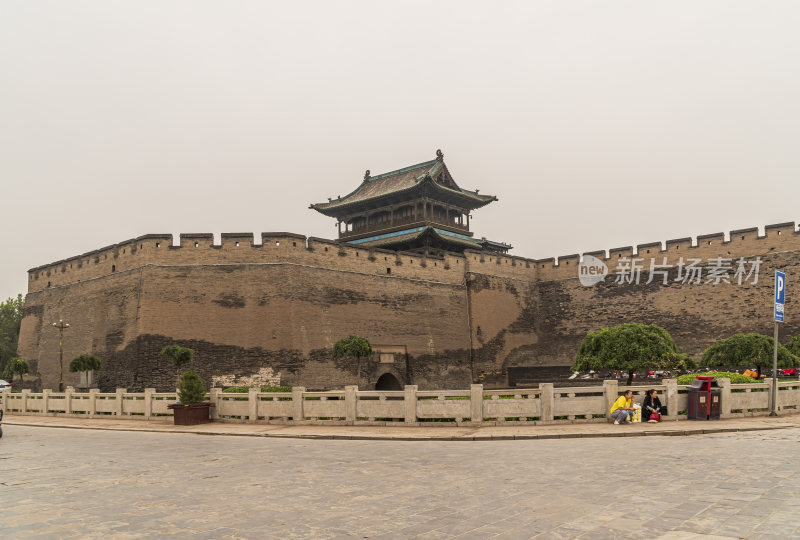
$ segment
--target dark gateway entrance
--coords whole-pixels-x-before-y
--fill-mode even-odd
[[[396,377],[389,373],[387,373],[380,376],[375,386],[375,390],[396,391],[403,390],[403,387]]]

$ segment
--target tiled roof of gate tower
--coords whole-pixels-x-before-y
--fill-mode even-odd
[[[442,152],[437,150],[437,158],[432,160],[375,176],[371,176],[368,170],[365,175],[363,182],[357,189],[344,196],[325,203],[313,204],[309,207],[327,215],[334,215],[340,210],[394,194],[408,192],[418,188],[424,184],[432,187],[435,192],[457,198],[468,208],[478,208],[498,199],[491,195],[481,195],[476,191],[471,191],[460,188],[453,179],[443,160]]]

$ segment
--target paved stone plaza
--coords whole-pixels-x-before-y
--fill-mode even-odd
[[[337,441],[101,431],[4,425],[5,437],[0,440],[0,536],[11,538],[428,538],[697,538],[706,536],[770,538],[800,537],[800,469],[797,458],[800,428],[682,437],[642,437],[499,441]]]

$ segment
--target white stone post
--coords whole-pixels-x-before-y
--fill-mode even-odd
[[[127,392],[127,389],[117,388],[116,393],[116,409],[115,413],[117,417],[123,417],[124,413],[124,396]]]
[[[292,400],[293,422],[296,423],[301,423],[304,419],[304,400],[303,395],[306,389],[305,387],[292,387]]]
[[[416,416],[417,402],[416,391],[417,393],[417,385],[406,385],[404,388],[404,408],[405,424],[414,424],[417,420]]]
[[[780,398],[778,394],[778,388],[772,383],[776,382],[771,378],[764,381],[769,389],[769,410],[771,411],[780,412],[780,408],[781,402]],[[772,396],[775,396],[775,405],[773,408],[772,401]]]
[[[554,387],[553,383],[540,383],[539,387],[540,389],[540,421],[545,422],[550,422],[554,421]]]
[[[612,406],[619,396],[618,385],[618,380],[604,380],[603,386],[605,402],[605,416],[610,419],[610,410]]]
[[[89,389],[89,407],[88,414],[89,418],[96,418],[97,396],[98,392],[99,394],[99,389]]]
[[[3,402],[2,406],[3,408],[3,412],[5,415],[8,411],[9,407],[9,401],[11,394],[10,390],[9,389],[5,389],[4,391],[3,389]]]
[[[144,419],[148,420],[152,418],[153,395],[155,392],[155,388],[145,388],[144,393]]]
[[[210,417],[212,421],[219,419],[219,411],[221,400],[221,388],[211,388],[209,391],[209,400],[211,401],[212,405],[210,412]]]
[[[664,418],[668,420],[672,419],[677,420],[678,414],[678,390],[677,379],[664,379],[663,383],[666,387],[665,393],[667,410],[669,414]]]
[[[73,391],[72,387],[68,387],[64,392],[65,412],[66,415],[72,414],[72,397]]]
[[[471,422],[478,424],[482,423],[483,419],[483,384],[472,384],[470,388],[470,400]]]
[[[358,386],[345,386],[345,414],[347,425],[353,425],[356,423],[357,415],[357,396]]]
[[[20,409],[22,414],[26,414],[27,412],[27,407],[28,395],[30,394],[30,390],[24,388],[21,392],[21,400]]]
[[[730,417],[732,408],[731,397],[731,380],[727,378],[716,379],[721,389],[720,400],[721,398],[720,418],[726,418]]]
[[[51,390],[49,389],[44,389],[42,392],[42,411],[44,415],[49,414],[49,401]]]
[[[257,422],[258,418],[258,413],[259,397],[260,387],[251,387],[248,391],[248,423],[253,423]]]

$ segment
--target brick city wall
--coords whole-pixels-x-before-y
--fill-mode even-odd
[[[473,252],[439,258],[362,248],[286,233],[263,233],[256,244],[253,234],[222,234],[218,245],[211,234],[181,234],[175,246],[171,235],[148,235],[29,271],[29,287],[20,340],[19,354],[30,361],[39,379],[32,386],[56,388],[58,379],[58,332],[49,324],[63,318],[73,326],[65,332],[64,363],[78,354],[92,351],[105,361],[99,376],[100,388],[174,389],[176,372],[158,353],[165,344],[177,343],[197,349],[197,366],[206,381],[268,380],[315,389],[340,388],[348,383],[371,388],[382,374],[391,373],[402,384],[417,384],[422,388],[466,388],[473,381],[496,387],[506,385],[509,367],[569,366],[586,331],[621,322],[660,323],[687,353],[697,356],[712,341],[739,331],[770,333],[772,273],[778,267],[788,270],[790,292],[800,264],[800,235],[792,222],[765,227],[763,236],[756,228],[708,235],[589,253],[603,260],[613,274],[617,263],[635,255],[646,260],[641,284],[616,285],[613,275],[594,287],[583,287],[578,280],[579,255],[540,260]],[[688,285],[674,282],[678,272],[672,268],[667,286],[657,281],[646,286],[649,258],[675,265],[680,258],[715,258],[762,257],[758,284]],[[388,350],[407,352],[394,355],[394,363],[381,363],[379,355],[358,362],[332,360],[329,352],[334,340],[352,334],[362,335]],[[790,319],[782,330],[787,337],[800,330]],[[66,384],[77,385],[77,375],[65,373]]]

